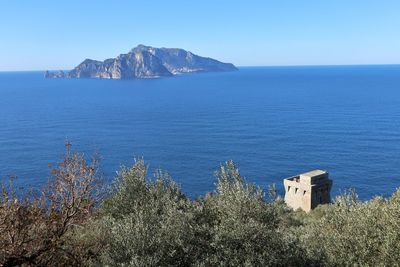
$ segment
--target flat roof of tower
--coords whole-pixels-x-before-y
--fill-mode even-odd
[[[327,173],[326,171],[320,170],[312,170],[314,171],[310,171],[305,173],[300,174],[300,176],[313,177],[322,175]]]

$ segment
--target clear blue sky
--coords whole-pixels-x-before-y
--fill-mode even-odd
[[[102,60],[128,51],[139,43],[159,47],[181,47],[200,55],[212,57],[241,66],[258,65],[308,65],[341,64],[393,64],[400,63],[400,0],[334,0],[330,1],[316,0],[259,0],[203,0],[193,1],[159,0],[155,1],[91,0],[71,0],[65,1],[43,0],[0,0],[0,70],[25,70],[70,69],[86,58]]]

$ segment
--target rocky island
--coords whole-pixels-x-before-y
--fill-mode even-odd
[[[156,48],[149,46],[139,45],[126,54],[121,54],[117,57],[99,61],[88,59],[85,60],[71,71],[64,73],[63,71],[53,72],[46,71],[45,78],[92,78],[117,79],[154,78],[171,76],[183,73],[208,72],[233,71],[237,69],[232,63],[224,63],[214,59],[205,57],[201,57],[183,49],[173,48]]]

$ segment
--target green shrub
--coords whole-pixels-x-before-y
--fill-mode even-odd
[[[112,266],[252,266],[302,265],[307,262],[293,236],[287,234],[280,228],[282,209],[282,204],[267,203],[262,190],[254,185],[247,184],[232,161],[227,162],[216,174],[218,180],[216,191],[194,201],[187,199],[170,177],[164,173],[157,172],[154,180],[147,180],[147,167],[141,159],[131,169],[123,168],[120,172],[115,184],[112,195],[105,201],[102,209],[105,215],[102,219],[102,235],[107,246],[99,258],[101,264]]]
[[[149,266],[188,265],[196,258],[197,248],[194,244],[200,241],[194,235],[196,221],[191,213],[192,203],[184,195],[168,175],[160,171],[155,174],[155,179],[151,181],[146,180],[147,168],[143,160],[139,160],[132,168],[125,168],[121,170],[117,179],[113,193],[104,203],[103,210],[105,216],[102,220],[105,238],[108,245],[101,256],[101,263],[112,266]]]
[[[266,203],[263,191],[258,187],[252,184],[248,184],[240,174],[233,161],[228,161],[225,165],[220,167],[216,174],[218,180],[216,192],[207,196],[203,201],[205,212],[210,219],[210,230],[212,234],[211,246],[213,253],[203,262],[204,266],[276,266],[299,265],[305,264],[305,260],[301,254],[301,248],[297,246],[295,240],[279,229],[282,206],[274,203]]]
[[[315,218],[305,225],[301,232],[303,246],[308,250],[310,257],[323,259],[325,266],[347,266],[351,265],[364,266],[389,266],[398,265],[400,261],[400,223],[398,219],[400,218],[400,206],[399,197],[400,193],[398,190],[391,198],[387,199],[378,197],[366,202],[360,202],[357,198],[353,191],[338,197],[333,205],[326,206],[325,210],[320,218]],[[318,212],[317,208],[314,212]]]

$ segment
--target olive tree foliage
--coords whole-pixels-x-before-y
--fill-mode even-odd
[[[276,188],[269,187],[270,202],[265,200],[264,192],[257,186],[247,183],[232,160],[222,165],[215,174],[217,181],[215,191],[195,200],[188,199],[169,175],[161,171],[156,172],[153,179],[148,179],[148,168],[143,160],[139,160],[130,168],[122,168],[116,180],[110,196],[102,203],[100,216],[91,218],[85,227],[69,231],[68,240],[62,247],[73,252],[76,259],[82,259],[81,264],[95,266],[396,266],[400,261],[400,189],[388,199],[378,197],[366,202],[361,202],[354,191],[349,191],[337,197],[333,204],[320,206],[309,214],[299,211],[293,211],[285,207],[282,198],[276,195]]]
[[[272,266],[302,265],[307,262],[301,255],[301,250],[292,238],[279,229],[280,222],[281,206],[266,202],[263,191],[258,187],[252,184],[247,183],[240,173],[238,169],[233,161],[227,161],[215,174],[218,180],[215,193],[207,196],[203,201],[203,204],[210,221],[210,231],[212,237],[210,245],[213,253],[203,262],[204,266]]]
[[[108,245],[100,257],[101,263],[112,266],[150,266],[189,265],[196,257],[198,246],[192,244],[200,241],[195,236],[195,221],[191,213],[192,203],[184,195],[176,183],[165,172],[157,171],[153,180],[147,181],[147,167],[143,160],[139,160],[130,168],[124,168],[120,171],[110,198],[105,201],[103,205],[104,218],[102,227],[104,236]]]
[[[302,244],[312,258],[319,258],[327,266],[394,266],[399,264],[400,260],[400,189],[391,197],[387,199],[380,197],[376,197],[366,202],[359,201],[356,194],[352,191],[346,193],[336,198],[334,205],[325,205],[323,212],[317,209],[315,212],[320,213],[319,218],[312,219],[306,224],[302,230]]]
[[[301,248],[296,246],[295,240],[280,230],[279,206],[265,201],[263,191],[254,185],[246,183],[233,161],[229,161],[216,172],[217,182],[215,192],[193,201],[186,198],[177,185],[168,175],[160,171],[156,172],[154,180],[147,180],[147,167],[143,160],[138,160],[132,168],[124,168],[120,171],[110,198],[105,201],[102,208],[105,216],[102,220],[102,235],[107,245],[99,259],[99,264],[114,266],[272,266],[293,264],[302,265],[306,262],[301,253]]]

